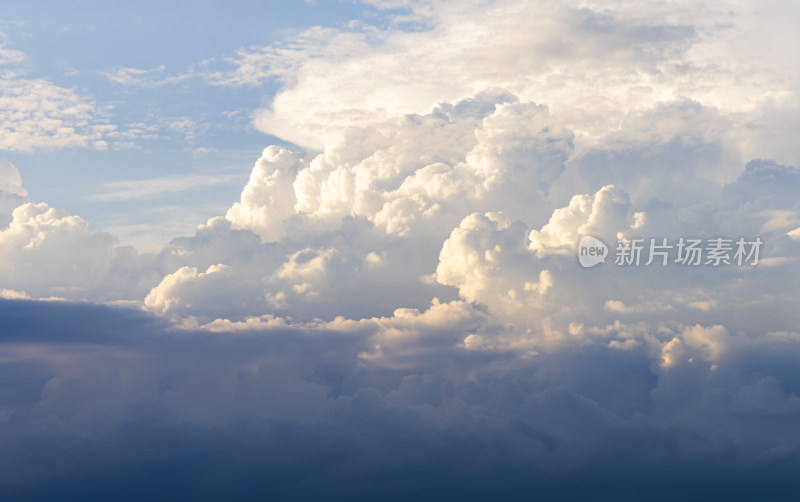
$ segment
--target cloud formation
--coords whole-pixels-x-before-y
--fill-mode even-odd
[[[649,345],[605,347],[600,334],[595,342],[524,358],[518,351],[482,352],[452,343],[482,317],[445,305],[434,305],[428,313],[403,312],[393,320],[254,327],[237,333],[174,332],[160,319],[129,309],[3,300],[0,307],[6,325],[1,345],[4,365],[14,364],[17,385],[4,379],[0,431],[5,446],[0,456],[0,484],[7,495],[45,499],[65,490],[85,498],[97,497],[119,484],[132,485],[123,500],[179,494],[206,501],[230,492],[246,498],[288,492],[295,500],[363,498],[385,495],[390,500],[441,492],[444,497],[477,499],[528,497],[533,490],[543,496],[616,500],[641,494],[674,498],[724,496],[729,500],[747,500],[767,494],[776,501],[791,498],[797,455],[797,334],[733,335],[721,326],[687,326],[659,336],[669,340],[660,351]]]
[[[797,8],[783,1],[764,9],[732,1],[699,8],[692,2],[676,1],[643,9],[624,2],[522,2],[507,0],[499,2],[460,2],[458,7],[445,2],[375,3],[379,8],[407,8],[387,29],[357,24],[341,30],[311,30],[291,43],[241,50],[229,60],[235,67],[218,81],[231,85],[251,85],[276,76],[286,84],[269,108],[258,111],[254,123],[262,130],[302,144],[320,147],[345,128],[409,113],[426,113],[436,102],[456,102],[482,91],[505,89],[526,101],[545,103],[588,144],[617,128],[630,112],[642,112],[660,104],[687,98],[726,113],[752,113],[751,121],[734,118],[726,131],[748,156],[762,155],[765,147],[786,162],[798,162],[787,143],[776,139],[787,126],[796,130],[797,124],[778,110],[796,110],[797,72],[793,60],[779,56],[782,46],[796,38],[786,30],[786,12]]]
[[[3,361],[28,383],[0,404],[0,435],[10,446],[0,455],[0,480],[18,494],[31,489],[44,498],[76,474],[151,473],[153,462],[178,478],[162,479],[167,490],[179,490],[181,479],[202,479],[191,488],[210,498],[226,487],[242,485],[242,497],[267,485],[294,493],[302,486],[322,486],[331,497],[375,496],[386,479],[399,498],[431,483],[458,499],[561,493],[566,485],[572,498],[586,498],[598,485],[606,499],[788,497],[791,474],[798,466],[798,267],[800,267],[800,177],[795,147],[797,78],[789,62],[771,51],[775,39],[748,45],[779,10],[752,18],[754,8],[731,2],[698,8],[693,2],[663,2],[649,10],[625,3],[371,1],[378,8],[398,11],[385,27],[356,24],[338,29],[313,29],[297,39],[265,48],[242,49],[230,61],[234,71],[204,76],[216,85],[256,85],[277,77],[283,86],[269,108],[254,113],[255,125],[301,147],[271,145],[257,159],[238,202],[154,254],[120,246],[110,234],[92,231],[84,219],[29,199],[17,171],[0,163],[0,310],[10,319],[1,341]],[[614,254],[633,239],[655,242],[757,239],[763,244],[757,265],[684,266],[674,246],[663,263],[645,255],[640,266],[614,262]],[[579,266],[575,245],[584,234],[608,243],[610,260],[589,270]],[[78,100],[74,113],[90,131],[92,103]],[[49,128],[37,106],[11,103]],[[18,139],[13,148],[38,148],[37,132]],[[149,77],[126,69],[115,77],[126,82]],[[42,452],[59,451],[46,465],[36,466]],[[19,60],[19,53],[0,52],[0,61]],[[315,498],[315,488],[303,488],[297,497]],[[152,186],[133,187],[134,195],[154,190]],[[64,132],[68,146],[80,128]]]
[[[92,96],[73,88],[63,87],[46,78],[31,78],[27,56],[21,51],[7,48],[8,37],[0,31],[0,151],[19,152],[57,151],[67,149],[84,148],[99,151],[132,147],[131,140],[149,136],[139,128],[143,124],[128,124],[124,126],[112,123],[110,118],[112,106],[99,104]]]

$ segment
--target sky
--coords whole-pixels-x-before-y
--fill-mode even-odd
[[[15,59],[4,59],[4,72],[13,72],[16,78],[3,81],[9,94],[15,82],[47,82],[38,97],[53,101],[52,119],[61,120],[60,112],[78,104],[85,107],[76,123],[88,119],[87,127],[71,135],[56,135],[52,129],[22,140],[4,141],[4,157],[25,173],[25,187],[36,200],[44,200],[86,218],[96,230],[110,231],[123,242],[153,252],[178,235],[191,235],[197,223],[218,214],[238,195],[247,179],[253,159],[257,158],[266,143],[288,144],[277,137],[266,137],[251,126],[249,112],[269,102],[278,87],[276,81],[266,79],[244,85],[217,85],[210,74],[228,69],[227,61],[240,49],[274,44],[314,26],[337,26],[362,18],[380,22],[378,11],[351,3],[325,1],[317,4],[277,2],[232,2],[220,10],[211,2],[141,2],[132,7],[101,2],[16,2],[4,7],[0,27],[5,51],[14,51]],[[112,126],[118,135],[111,137],[92,131],[93,127]],[[8,134],[23,125],[14,124]]]
[[[221,498],[296,500],[678,500],[792,500],[800,458],[800,296],[800,74],[796,2],[688,1],[318,0],[302,2],[13,2],[0,10],[0,440],[0,493],[4,500],[52,500],[66,493],[80,500],[217,500]]]

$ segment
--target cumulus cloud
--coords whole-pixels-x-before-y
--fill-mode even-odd
[[[226,274],[226,265],[211,265],[205,272],[199,272],[195,267],[182,267],[175,272],[166,276],[159,285],[152,289],[144,300],[145,306],[162,312],[175,311],[182,307],[191,307],[190,303],[182,301],[184,295],[181,291],[188,287],[195,289],[195,295],[199,293],[208,293],[215,294],[217,290],[215,279]]]
[[[13,210],[9,224],[0,231],[0,273],[4,286],[40,298],[58,297],[76,300],[85,299],[96,301],[131,300],[142,288],[142,284],[148,284],[152,279],[145,269],[146,260],[133,247],[117,247],[115,238],[107,233],[90,231],[86,222],[79,217],[70,215],[66,211],[54,209],[43,203],[24,202]]]
[[[553,283],[551,273],[534,260],[519,237],[525,233],[526,227],[511,222],[505,215],[498,213],[489,213],[482,215],[476,213],[465,218],[444,243],[436,271],[436,278],[439,282],[458,288],[460,296],[468,301],[486,304],[496,313],[523,309],[530,311],[541,306],[541,301]]]
[[[574,253],[578,240],[585,235],[599,236],[606,239],[624,236],[625,230],[636,230],[644,220],[646,214],[639,212],[632,212],[631,204],[627,194],[611,185],[601,188],[595,195],[585,194],[574,196],[567,207],[556,209],[547,224],[540,230],[532,230],[530,236],[530,249],[540,256],[553,253]]]
[[[296,316],[330,318],[338,314],[366,316],[385,315],[400,306],[422,308],[435,297],[454,299],[454,290],[430,280],[437,267],[442,244],[461,220],[476,210],[487,211],[502,208],[508,217],[543,219],[549,212],[547,189],[562,171],[570,153],[572,134],[555,124],[544,106],[521,102],[507,93],[482,94],[455,104],[443,104],[427,115],[405,117],[353,129],[319,154],[300,154],[278,146],[267,147],[253,169],[240,201],[231,207],[224,219],[216,218],[201,226],[194,238],[177,239],[158,256],[155,267],[172,274],[181,267],[195,267],[198,275],[214,264],[228,267],[224,281],[234,303],[181,300],[170,304],[185,306],[184,314],[208,316],[210,312],[237,317],[274,312]],[[533,292],[539,279],[531,280],[526,291]],[[223,305],[239,305],[226,312]]]
[[[250,179],[241,196],[241,201],[233,205],[226,216],[236,228],[245,228],[253,231],[266,240],[273,241],[279,240],[284,234],[282,225],[287,217],[295,213],[296,197],[293,185],[299,171],[305,164],[303,156],[275,146],[271,146],[265,150],[251,172]]]
[[[236,227],[253,230],[267,240],[278,240],[287,227],[299,232],[297,221],[305,220],[329,226],[348,216],[366,218],[387,233],[404,237],[426,234],[443,235],[442,229],[456,224],[472,209],[495,210],[501,205],[513,217],[544,216],[548,204],[547,190],[564,169],[572,150],[572,133],[559,125],[542,105],[517,102],[517,98],[506,93],[481,94],[453,104],[441,104],[430,113],[404,117],[350,129],[316,156],[302,156],[277,147],[268,148],[254,168],[240,203],[234,205],[226,216]]]
[[[793,168],[762,162],[749,164],[737,181],[723,185],[706,177],[702,166],[726,161],[726,155],[707,156],[706,144],[718,149],[713,137],[685,142],[665,137],[653,146],[651,135],[599,144],[574,156],[574,133],[544,106],[501,93],[482,93],[454,104],[443,103],[426,115],[412,115],[349,130],[321,153],[299,153],[277,146],[268,147],[256,163],[240,200],[224,215],[199,226],[195,236],[176,239],[154,257],[116,247],[111,236],[90,233],[82,220],[33,203],[19,210],[6,233],[8,256],[23,256],[41,247],[40,260],[57,248],[24,243],[55,238],[40,230],[52,226],[63,232],[63,241],[97,250],[95,257],[70,272],[65,258],[53,271],[64,269],[57,287],[38,274],[18,274],[9,288],[38,297],[59,296],[78,299],[127,299],[159,312],[195,319],[201,324],[227,320],[234,323],[267,315],[300,319],[367,318],[390,315],[399,307],[425,309],[435,297],[447,303],[458,298],[485,306],[497,322],[511,321],[521,328],[516,339],[503,329],[499,345],[480,334],[483,346],[528,344],[532,351],[539,344],[570,339],[570,325],[595,325],[614,321],[613,315],[640,316],[651,321],[668,311],[687,320],[719,322],[731,310],[706,307],[731,304],[743,291],[752,291],[754,313],[771,297],[766,287],[746,285],[775,273],[784,288],[789,288],[785,273],[797,252],[792,225],[796,217],[789,193],[765,189],[755,211],[738,207],[750,189],[777,176],[787,177],[778,184],[792,185]],[[652,267],[616,278],[613,265],[589,275],[574,262],[575,243],[585,233],[603,238],[613,250],[615,239],[637,237],[717,236],[726,232],[732,237],[761,235],[765,241],[763,268],[749,272],[739,267],[709,273],[683,269],[677,275]],[[676,155],[695,167],[684,172],[689,179],[716,187],[708,198],[690,197],[675,184],[661,183],[661,193],[638,189],[653,175],[671,176],[667,168]],[[660,116],[683,115],[681,106],[659,110]],[[599,170],[595,180],[581,174],[593,166]],[[601,181],[618,180],[634,193]],[[588,180],[599,185],[594,192],[583,192]],[[654,279],[662,285],[659,291],[651,292]],[[640,162],[646,153],[651,165]]]

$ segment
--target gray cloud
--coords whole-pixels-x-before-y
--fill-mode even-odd
[[[738,335],[732,348],[717,356],[715,370],[702,360],[660,368],[646,350],[615,350],[600,344],[581,345],[527,358],[516,352],[472,352],[447,343],[430,346],[437,356],[393,362],[390,349],[383,360],[366,360],[358,356],[370,346],[374,333],[290,328],[214,334],[176,331],[162,320],[134,310],[73,304],[3,301],[2,369],[15,377],[3,380],[0,431],[4,446],[0,459],[2,490],[11,496],[43,500],[65,490],[78,498],[99,498],[127,486],[117,499],[184,497],[205,500],[232,493],[244,497],[361,499],[414,497],[477,500],[527,498],[533,491],[548,499],[592,497],[601,500],[696,500],[720,495],[729,500],[790,500],[797,463],[800,377],[794,362],[800,353],[797,336]],[[422,336],[448,337],[447,330]]]

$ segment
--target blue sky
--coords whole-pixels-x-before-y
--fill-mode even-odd
[[[49,500],[65,493],[82,500],[122,498],[217,500],[229,496],[294,500],[581,500],[795,500],[800,451],[800,283],[800,66],[796,57],[798,2],[670,1],[378,0],[317,2],[15,3],[0,10],[0,445],[0,499]],[[599,249],[606,261],[581,259],[581,241]],[[685,260],[686,243],[694,243],[698,260]]]
[[[223,60],[238,49],[273,44],[313,26],[340,26],[357,18],[380,22],[378,11],[352,2],[324,1],[316,2],[229,2],[223,10],[212,2],[144,2],[131,5],[102,2],[14,2],[4,8],[1,20],[8,47],[25,53],[26,61],[21,65],[26,78],[42,78],[58,86],[73,90],[106,111],[103,119],[120,126],[135,123],[150,129],[149,136],[131,141],[129,146],[100,151],[75,147],[51,152],[46,148],[28,152],[7,152],[4,156],[19,168],[32,197],[67,209],[88,219],[96,230],[109,230],[126,243],[154,250],[176,235],[190,235],[196,225],[221,212],[237,198],[254,160],[267,143],[287,143],[254,130],[248,121],[251,110],[270,102],[278,83],[265,82],[258,86],[210,86],[200,78],[157,86],[126,86],[114,82],[104,75],[124,67],[147,70],[162,68],[163,76],[185,74],[205,60],[215,67],[225,67]],[[116,192],[121,183],[163,179],[169,179],[170,192]],[[172,123],[185,124],[186,129],[169,127]],[[149,187],[164,186],[157,181]]]

